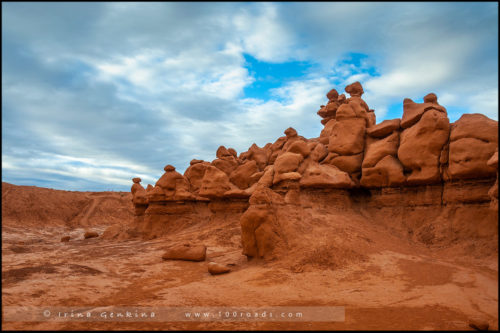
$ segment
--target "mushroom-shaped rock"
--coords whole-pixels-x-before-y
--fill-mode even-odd
[[[163,260],[176,260],[197,261],[204,261],[206,257],[206,246],[202,245],[197,245],[193,246],[189,244],[184,244],[177,246],[173,246],[167,249],[165,253],[161,256]]]
[[[164,167],[165,172],[156,183],[155,186],[160,187],[163,191],[165,195],[165,200],[190,200],[195,198],[189,191],[189,184],[186,178],[175,170],[175,167],[168,165]]]
[[[361,97],[363,93],[364,93],[363,88],[360,82],[357,81],[345,87],[345,91],[352,97]]]
[[[294,128],[290,127],[288,128],[284,131],[284,133],[288,139],[293,137],[297,137],[298,135],[297,131]]]
[[[146,196],[146,191],[140,183],[142,179],[137,177],[132,179],[134,183],[131,188],[131,192],[133,196],[132,202],[133,200],[134,205],[146,205],[148,202]]]
[[[327,97],[329,101],[337,101],[339,95],[336,89],[333,89],[329,91],[326,95],[326,97]]]
[[[231,271],[231,270],[228,266],[213,262],[210,262],[208,265],[208,272],[213,275],[217,275],[227,273]]]

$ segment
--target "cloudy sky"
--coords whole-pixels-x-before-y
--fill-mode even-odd
[[[437,93],[439,103],[447,108],[450,121],[455,121],[464,113],[482,113],[498,121],[498,6],[497,2],[397,3],[146,3],[119,2],[16,3],[2,2],[2,182],[80,191],[130,190],[132,177],[141,176],[144,185],[157,182],[166,164],[173,164],[182,174],[193,158],[213,161],[218,146],[234,147],[240,154],[254,143],[260,146],[274,142],[290,125],[307,138],[318,137],[322,127],[317,111],[327,100],[325,95],[332,87],[342,93],[346,84],[360,80],[365,90],[364,99],[376,113],[377,121],[402,117],[402,100],[407,97],[419,102],[429,92]]]

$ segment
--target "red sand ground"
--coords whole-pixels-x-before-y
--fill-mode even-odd
[[[388,206],[357,204],[355,197],[349,210],[335,204],[329,208],[311,193],[301,193],[301,206],[282,206],[280,221],[290,220],[286,235],[297,234],[287,240],[292,248],[276,261],[248,260],[242,253],[239,214],[229,213],[192,221],[174,220],[171,225],[155,226],[158,238],[114,237],[135,228],[131,193],[107,192],[98,193],[60,191],[2,183],[2,306],[142,306],[146,307],[233,306],[239,307],[300,306],[345,306],[345,322],[135,322],[16,322],[2,321],[3,329],[26,330],[161,329],[165,330],[298,329],[312,330],[333,329],[384,329],[471,330],[467,322],[472,316],[488,320],[491,329],[498,329],[498,225],[483,225],[473,217],[488,211],[488,203],[462,204],[449,211],[415,204],[406,211],[407,219],[402,219],[402,212]],[[185,243],[203,244],[207,246],[207,258],[205,262],[165,261],[160,258],[167,246]],[[232,272],[212,277],[206,269],[209,261],[231,265]],[[85,230],[97,231],[101,237],[83,240]],[[65,243],[59,239],[67,234],[72,239]],[[473,233],[467,230],[473,221],[476,226]],[[440,227],[447,221],[454,225],[449,228]]]

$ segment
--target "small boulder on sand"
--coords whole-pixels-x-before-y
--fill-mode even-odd
[[[100,235],[97,232],[93,231],[87,231],[86,233],[85,231],[84,237],[85,239],[98,237]]]
[[[470,318],[469,321],[469,326],[474,329],[484,331],[488,330],[489,326],[488,320],[487,322],[486,320],[479,318]]]
[[[162,259],[165,260],[178,260],[199,261],[204,261],[206,256],[206,246],[200,245],[193,246],[189,244],[182,244],[184,245],[174,246],[170,248],[163,254]]]
[[[70,238],[70,236],[65,236],[61,238],[61,242],[69,242]]]
[[[218,263],[212,262],[211,261],[208,265],[208,270],[210,274],[215,275],[226,273],[230,272],[231,270],[230,268],[224,265]]]

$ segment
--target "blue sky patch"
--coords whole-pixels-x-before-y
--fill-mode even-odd
[[[253,98],[267,100],[272,97],[271,89],[280,87],[286,85],[287,82],[305,77],[314,65],[310,62],[302,61],[295,61],[280,63],[273,63],[260,61],[248,54],[243,54],[245,61],[244,67],[249,71],[249,75],[256,79],[252,84],[245,87],[244,90],[244,96],[247,98]]]

